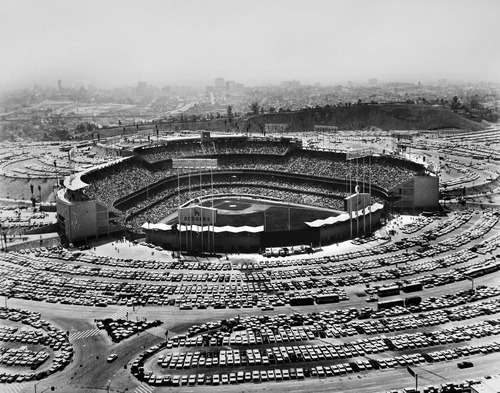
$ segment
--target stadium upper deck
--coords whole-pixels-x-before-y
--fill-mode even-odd
[[[370,178],[372,183],[381,186],[387,190],[424,172],[423,166],[409,161],[382,156],[346,161],[346,154],[317,151],[311,151],[298,148],[296,144],[288,140],[266,141],[241,138],[240,139],[212,141],[203,144],[199,141],[177,141],[169,145],[137,150],[138,158],[118,165],[109,166],[98,171],[89,172],[81,179],[89,185],[84,194],[111,205],[117,200],[135,191],[142,189],[167,177],[177,175],[178,170],[172,168],[172,159],[184,157],[209,157],[218,159],[218,170],[226,171],[248,169],[279,172],[294,175],[302,175],[332,179],[349,179],[353,181],[367,182]],[[180,173],[187,173],[187,170],[180,170]]]

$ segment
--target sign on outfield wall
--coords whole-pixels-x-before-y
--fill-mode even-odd
[[[217,168],[217,159],[196,159],[193,158],[189,159],[173,159],[172,164],[174,169],[200,169]]]
[[[179,213],[179,223],[187,225],[211,225],[215,224],[218,210],[206,207],[195,206],[193,207],[180,208]]]

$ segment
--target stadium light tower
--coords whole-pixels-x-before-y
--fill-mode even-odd
[[[185,220],[186,228],[186,251],[193,250],[193,221],[195,221],[195,216],[200,215],[196,221],[198,229],[198,234],[201,238],[199,242],[202,254],[205,250],[204,233],[205,225],[204,210],[209,210],[209,220],[212,225],[212,232],[215,232],[214,224],[215,216],[213,212],[210,208],[204,208],[202,203],[203,199],[203,178],[202,169],[210,169],[210,177],[212,193],[212,207],[213,205],[213,182],[212,169],[217,167],[217,159],[192,159],[173,159],[172,168],[178,170],[178,215],[179,227]],[[179,174],[181,169],[188,169],[188,196],[189,206],[185,209],[180,207],[180,185]],[[191,183],[191,170],[199,171],[199,197],[191,198],[197,194],[192,194]],[[181,248],[182,238],[179,233],[179,249]],[[210,234],[208,234],[207,238],[210,245]],[[215,242],[214,234],[212,234],[213,242]],[[207,226],[210,232],[210,225]],[[192,206],[194,202],[197,206]],[[201,225],[201,235],[199,231]],[[194,171],[194,176],[197,174]],[[189,211],[186,214],[185,210]],[[189,224],[190,229],[187,228]]]
[[[368,190],[368,205],[370,217],[369,218],[369,228],[371,233],[371,212],[371,160],[372,153],[371,149],[355,149],[349,148],[346,152],[346,159],[350,164],[352,160],[356,160],[356,181],[355,192],[359,195],[360,187],[358,183],[359,179],[359,158],[363,158],[363,174],[362,179],[364,188],[365,185],[365,180],[364,176],[365,172],[364,158],[369,156],[369,167]],[[352,203],[348,204],[350,220],[350,236],[353,237],[353,233],[352,210],[353,210]],[[353,168],[349,164],[349,193],[353,195],[352,184],[352,178]],[[357,202],[356,205],[356,236],[359,236],[359,207]],[[363,224],[363,234],[366,230],[366,208],[363,203],[363,215],[364,219]],[[356,202],[360,201],[358,196],[356,196]]]
[[[180,213],[180,204],[181,200],[180,191],[180,179],[179,175],[181,169],[177,168],[178,192],[178,217],[177,215],[178,221],[178,228],[179,248],[179,259],[183,258],[182,257],[182,234],[181,230],[182,226],[181,225],[179,211]]]

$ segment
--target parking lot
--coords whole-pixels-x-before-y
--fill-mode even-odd
[[[0,382],[7,383],[22,382],[34,380],[40,380],[52,374],[65,368],[73,358],[73,349],[66,334],[55,327],[47,321],[40,318],[40,313],[19,309],[0,307],[0,340],[3,344],[0,348]]]
[[[227,258],[180,258],[149,245],[122,241],[91,245],[87,249],[39,248],[1,254],[0,291],[8,303],[39,310],[44,313],[26,324],[10,313],[0,321],[0,339],[4,345],[14,345],[2,360],[3,383],[30,382],[44,372],[41,384],[71,384],[64,375],[78,371],[80,362],[89,362],[95,352],[106,364],[95,383],[104,387],[110,379],[115,390],[141,382],[159,390],[177,386],[217,385],[222,389],[241,384],[246,391],[275,382],[291,390],[307,382],[321,389],[321,381],[330,380],[348,385],[360,377],[373,392],[382,391],[375,384],[386,373],[404,374],[406,366],[442,368],[451,376],[459,362],[470,361],[475,365],[482,357],[496,359],[499,350],[500,294],[497,249],[499,211],[466,210],[443,217],[399,217],[387,225],[399,234],[389,239],[357,240],[316,250],[314,254],[271,257],[230,254]],[[96,376],[89,370],[73,376],[81,384]],[[464,375],[476,376],[478,370],[474,366],[462,368]],[[48,320],[56,327],[48,333],[40,320]],[[68,342],[66,330],[79,339]],[[39,370],[25,371],[39,361]],[[118,355],[112,362],[104,361],[112,354]],[[68,371],[58,372],[64,366]]]

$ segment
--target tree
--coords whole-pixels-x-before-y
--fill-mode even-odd
[[[479,98],[478,94],[475,94],[470,100],[470,107],[474,109],[480,109],[481,107],[480,103],[479,102]]]
[[[456,96],[455,95],[452,99],[451,108],[453,109],[457,109],[459,106],[458,97]]]
[[[269,109],[269,113],[275,113],[276,112],[276,108],[271,106]]]
[[[232,107],[233,106],[229,105],[227,107],[227,117],[228,119],[232,119],[233,116]]]
[[[84,123],[79,123],[76,127],[76,132],[78,133],[82,133],[86,131],[86,128]]]
[[[259,114],[259,105],[257,101],[254,102],[253,101],[249,107],[252,113],[252,114],[257,115]]]

